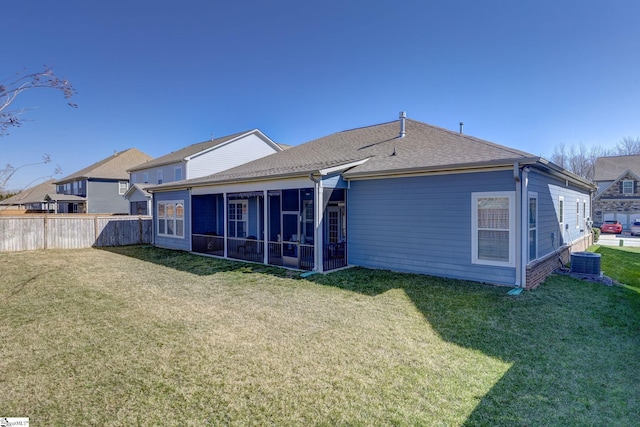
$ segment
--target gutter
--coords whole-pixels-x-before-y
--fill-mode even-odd
[[[454,165],[426,167],[419,167],[388,170],[376,172],[348,172],[343,175],[346,179],[363,179],[380,178],[398,176],[437,174],[468,172],[475,172],[490,168],[497,168],[512,169],[514,162],[524,165],[535,164],[539,158],[528,158],[506,159],[492,161]]]

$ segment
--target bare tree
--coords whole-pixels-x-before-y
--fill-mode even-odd
[[[616,146],[616,150],[618,155],[636,155],[640,154],[640,138],[636,137],[624,137]]]
[[[67,100],[77,93],[69,80],[60,78],[54,74],[52,67],[44,66],[42,71],[34,73],[27,73],[21,72],[10,78],[0,81],[0,137],[8,135],[9,128],[14,127],[21,127],[23,120],[21,116],[26,110],[25,108],[11,108],[14,102],[20,94],[31,89],[46,88],[61,91]],[[51,163],[51,158],[49,154],[44,154],[41,162],[37,162],[15,167],[10,164],[6,164],[4,168],[0,169],[0,190],[4,189],[11,178],[16,172],[24,167]],[[50,178],[62,172],[59,165],[50,176],[38,178],[27,185],[28,186],[34,182],[46,178]],[[76,104],[68,101],[69,106],[76,108]]]
[[[52,67],[44,66],[43,71],[28,74],[18,73],[13,77],[0,81],[0,136],[7,136],[9,127],[20,127],[23,121],[21,117],[25,110],[24,108],[12,109],[10,108],[12,104],[20,94],[31,89],[42,88],[47,88],[61,91],[66,99],[70,99],[73,95],[77,93],[75,89],[68,80],[57,77],[54,73]],[[78,107],[73,102],[67,102],[71,107]]]
[[[9,181],[16,172],[21,169],[26,167],[47,164],[51,163],[51,156],[48,154],[44,154],[40,162],[36,162],[22,165],[18,167],[14,167],[10,164],[6,164],[4,168],[0,170],[0,190],[4,189]],[[60,166],[56,166],[56,167],[51,175],[40,177],[35,179],[26,185],[25,188],[28,187],[35,182],[41,180],[49,179],[54,176],[62,173]]]
[[[554,163],[575,174],[589,181],[593,181],[594,175],[594,168],[597,157],[605,156],[610,154],[611,150],[607,150],[599,146],[593,146],[587,149],[584,144],[575,145],[571,145],[567,151],[565,144],[560,143],[555,148],[550,160]]]

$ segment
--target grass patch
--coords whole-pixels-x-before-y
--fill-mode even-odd
[[[614,278],[621,283],[630,287],[640,292],[640,247],[620,247],[592,246],[589,251],[601,254],[601,269],[605,275]]]
[[[304,278],[283,269],[221,260],[154,248],[129,248],[1,253],[0,339],[2,343],[0,416],[28,416],[35,425],[380,425],[633,425],[640,415],[640,365],[638,361],[640,294],[623,287],[609,287],[556,275],[535,291],[508,297],[506,288],[415,275],[355,269]]]

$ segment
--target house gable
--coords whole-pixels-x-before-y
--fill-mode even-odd
[[[283,150],[281,146],[274,142],[258,129],[218,138],[188,146],[135,167],[129,170],[133,183],[150,184],[162,184],[176,181],[176,169],[181,168],[181,180],[197,178],[217,173]]]
[[[640,199],[640,194],[638,190],[638,184],[640,181],[640,177],[635,173],[630,170],[626,170],[598,194],[593,200],[622,199],[627,200]]]

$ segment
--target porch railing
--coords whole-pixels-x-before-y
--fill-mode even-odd
[[[326,271],[335,269],[347,266],[346,247],[346,243],[332,243],[324,245],[323,250],[323,269]]]
[[[227,254],[229,258],[237,259],[256,262],[264,262],[263,249],[264,241],[252,238],[227,238]]]
[[[314,269],[314,246],[293,242],[270,242],[268,244],[268,265],[282,266],[310,270]],[[263,249],[264,240],[245,238],[227,238],[227,254],[229,258],[257,262],[264,262]],[[219,256],[224,256],[224,237],[206,234],[193,234],[192,239],[192,252],[201,253]],[[327,271],[347,266],[346,243],[334,243],[323,245],[323,269]]]
[[[272,241],[268,243],[269,250],[268,263],[272,265],[282,266],[302,269],[305,270],[312,270],[314,266],[314,247],[311,245],[300,244],[296,242],[274,242]]]
[[[224,256],[224,237],[213,234],[192,234],[192,251],[197,253],[201,253],[220,256]]]

